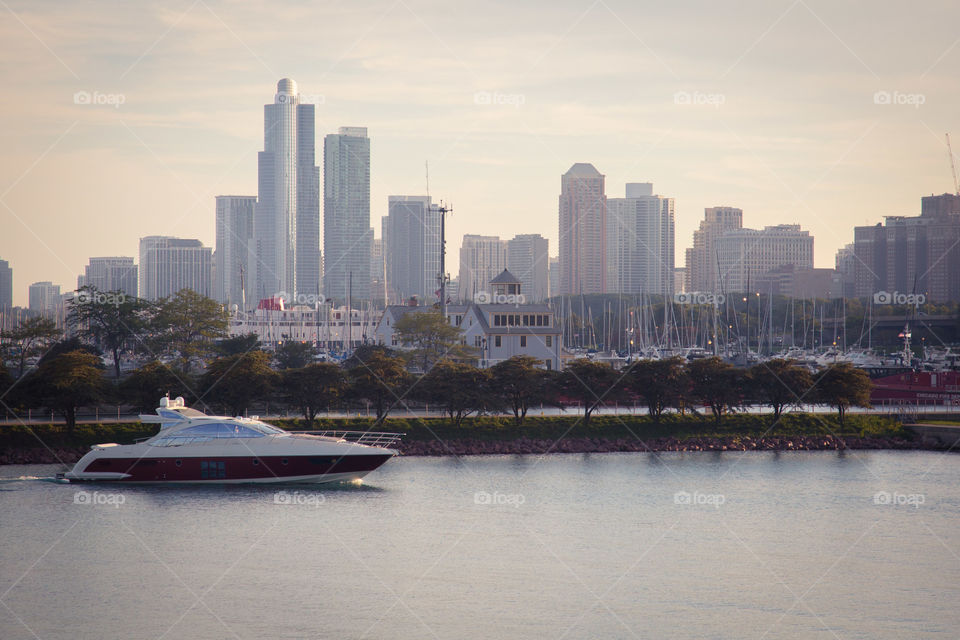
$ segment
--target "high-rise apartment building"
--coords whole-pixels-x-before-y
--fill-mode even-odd
[[[608,198],[606,221],[606,287],[608,293],[645,293],[672,297],[674,290],[674,264],[675,220],[674,199],[653,194],[652,183],[627,183],[625,198]]]
[[[415,296],[424,303],[431,303],[437,301],[435,293],[439,288],[438,276],[440,268],[440,218],[439,207],[432,203],[429,196],[398,196],[388,197],[388,215],[382,219],[382,234],[386,258],[387,280],[393,299],[403,301]]]
[[[945,193],[940,195],[923,196],[921,199],[921,216],[935,218],[940,218],[952,215],[960,215],[960,194]]]
[[[28,289],[28,299],[29,309],[34,312],[39,313],[47,317],[53,317],[58,314],[62,302],[60,285],[55,285],[48,281],[32,283]]]
[[[785,265],[806,269],[813,269],[813,237],[797,225],[784,224],[766,227],[760,230],[742,228],[728,231],[716,240],[720,268],[719,279],[722,291],[729,293],[743,293],[753,290],[758,279],[769,271]]]
[[[12,309],[13,304],[13,271],[7,260],[0,260],[0,311]]]
[[[539,302],[547,299],[549,295],[549,240],[538,234],[522,234],[516,236],[507,242],[507,268],[514,276],[520,280],[523,294],[527,302]]]
[[[704,218],[693,236],[693,246],[686,251],[685,291],[690,292],[719,293],[717,242],[718,238],[728,231],[737,230],[743,228],[743,211],[737,207],[706,207]]]
[[[559,197],[559,254],[561,273],[560,286],[562,294],[606,293],[606,215],[605,176],[599,173],[593,165],[588,163],[576,163],[561,177],[561,193]]]
[[[467,302],[473,301],[476,294],[483,291],[489,293],[489,283],[506,268],[506,245],[499,237],[467,234],[463,236],[460,252],[459,281],[459,287],[458,292],[460,300]]]
[[[225,304],[235,304],[242,309],[255,308],[258,301],[255,290],[250,280],[251,264],[255,262],[254,222],[257,199],[253,196],[216,196],[216,216],[214,264],[214,298]],[[295,291],[289,291],[288,294],[293,295]]]
[[[833,293],[835,297],[855,297],[856,257],[855,246],[852,242],[838,249],[835,255],[835,285]]]
[[[856,227],[854,231],[854,293],[860,297],[867,297],[883,291],[891,292],[923,294],[929,302],[960,301],[960,198],[952,194],[922,198],[921,215],[917,217],[887,216],[883,225]]]
[[[258,154],[258,195],[254,219],[255,259],[252,265],[255,298],[260,299],[274,296],[282,292],[317,294],[321,275],[319,193],[319,170],[315,162],[315,106],[310,104],[301,104],[296,82],[286,78],[279,81],[273,104],[264,105],[264,150]]]
[[[341,127],[338,134],[327,135],[324,140],[324,231],[323,236],[324,258],[324,296],[343,302],[350,295],[355,300],[370,300],[370,269],[372,238],[370,223],[370,141],[365,127]]]
[[[149,236],[140,239],[140,293],[143,298],[153,300],[174,295],[183,289],[189,289],[208,297],[212,295],[212,249],[202,245],[201,241],[193,239],[184,239],[162,236]]]
[[[386,267],[386,258],[384,248],[384,239],[375,237],[372,243],[371,260],[371,301],[375,304],[381,307],[389,303],[389,296],[387,290]]]
[[[91,257],[82,275],[78,276],[77,288],[88,286],[104,292],[114,292],[118,291],[131,298],[138,297],[138,269],[133,257]]]

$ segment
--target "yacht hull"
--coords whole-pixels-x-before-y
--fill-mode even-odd
[[[73,471],[64,474],[63,478],[73,483],[84,482],[136,484],[235,484],[256,483],[260,484],[345,482],[359,479],[379,467],[396,454],[392,451],[346,455],[299,455],[263,457],[251,456],[117,457],[98,456],[86,463],[82,459]]]

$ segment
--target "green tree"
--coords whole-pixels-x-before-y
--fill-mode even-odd
[[[218,341],[216,345],[216,349],[217,353],[223,356],[228,356],[241,354],[253,351],[260,348],[260,343],[257,334],[252,333],[225,338]]]
[[[531,356],[514,356],[496,364],[490,369],[491,379],[491,386],[513,413],[516,424],[522,424],[530,407],[537,404],[551,404],[555,402],[555,390],[551,373],[538,366],[539,360]]]
[[[189,374],[174,369],[168,365],[158,361],[153,361],[135,370],[118,384],[118,390],[122,401],[131,405],[140,410],[151,411],[157,406],[159,399],[169,393],[172,398],[182,396],[188,399],[195,395],[192,391],[193,381]]]
[[[387,355],[381,351],[373,350],[367,359],[354,364],[348,371],[349,393],[353,398],[370,402],[375,407],[377,424],[382,423],[391,409],[403,396],[411,378],[406,370],[404,360],[398,357]]]
[[[480,413],[490,405],[490,372],[465,363],[448,360],[440,360],[430,370],[419,383],[416,389],[419,398],[431,404],[441,406],[457,427],[461,426],[463,419],[472,413]]]
[[[792,403],[799,403],[813,385],[813,378],[807,369],[798,365],[792,361],[784,359],[773,359],[755,365],[748,370],[745,381],[749,391],[757,401],[765,403],[773,409],[775,419],[780,417],[784,408]]]
[[[400,343],[411,349],[409,356],[413,365],[426,373],[437,362],[442,359],[460,359],[474,356],[474,350],[462,344],[462,329],[454,326],[436,310],[408,312],[395,322],[394,329]]]
[[[279,374],[270,367],[270,355],[262,351],[254,351],[248,353],[218,358],[210,362],[201,379],[201,386],[203,390],[202,398],[208,399],[210,403],[222,406],[229,415],[241,415],[245,409],[256,402],[269,399],[270,395],[279,381]]]
[[[684,360],[678,356],[657,360],[640,360],[631,366],[627,383],[633,392],[643,399],[654,422],[659,423],[663,413],[669,407],[678,407],[682,405],[688,389],[689,383],[684,365]]]
[[[369,360],[376,355],[395,357],[399,355],[396,351],[383,345],[375,344],[360,344],[353,352],[343,363],[344,369],[351,369]]]
[[[584,424],[588,425],[592,413],[598,408],[617,399],[622,395],[623,389],[621,374],[608,365],[585,358],[579,358],[568,363],[564,369],[558,381],[563,395],[580,400],[584,410]]]
[[[138,298],[127,296],[121,291],[101,292],[90,285],[77,289],[76,294],[68,304],[69,308],[67,323],[76,334],[89,341],[104,352],[109,353],[113,359],[115,377],[119,380],[121,372],[121,358],[132,350],[137,342],[146,332],[145,312],[147,308],[146,303]]]
[[[188,289],[183,289],[174,296],[159,301],[151,321],[154,343],[159,351],[179,360],[180,368],[189,372],[193,365],[216,354],[216,341],[226,336],[228,321],[227,313],[218,302]]]
[[[90,354],[98,358],[102,358],[102,353],[95,347],[83,341],[77,336],[70,336],[54,342],[48,346],[38,361],[38,366],[48,360],[73,351],[82,351]]]
[[[741,384],[742,375],[740,371],[720,358],[715,356],[693,360],[685,366],[690,380],[692,399],[710,408],[718,426],[725,412],[741,405]]]
[[[5,357],[14,363],[18,371],[18,377],[22,377],[24,373],[28,359],[42,354],[50,344],[54,342],[62,333],[53,320],[40,317],[25,320],[16,328],[0,333],[0,342],[5,343]]]
[[[301,368],[294,368],[283,371],[281,384],[284,395],[298,408],[308,423],[313,423],[318,412],[328,408],[342,396],[346,388],[346,380],[343,370],[337,365],[330,363],[313,363]]]
[[[849,363],[839,363],[830,366],[821,373],[816,385],[817,396],[819,401],[837,408],[840,425],[844,424],[845,413],[851,406],[870,407],[870,395],[873,386],[868,374],[864,371],[856,368]]]
[[[305,367],[312,362],[315,354],[315,350],[312,343],[287,340],[278,346],[274,355],[274,359],[280,369],[292,369]]]
[[[8,391],[10,390],[14,383],[14,379],[2,362],[0,362],[0,401],[6,396]]]
[[[43,361],[31,375],[26,385],[30,396],[37,405],[45,407],[60,414],[64,417],[68,434],[72,434],[76,423],[77,410],[81,407],[95,405],[102,401],[108,393],[109,386],[104,376],[102,363],[100,358],[86,351],[78,350],[61,354]]]

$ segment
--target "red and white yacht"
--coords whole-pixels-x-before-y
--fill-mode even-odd
[[[139,416],[143,422],[160,423],[160,430],[155,436],[130,445],[110,443],[93,445],[71,471],[57,475],[62,479],[73,482],[175,483],[314,483],[350,481],[360,479],[399,453],[392,448],[402,434],[375,432],[337,432],[291,433],[252,418],[211,416],[185,406],[182,398],[171,399],[164,397],[155,415]]]

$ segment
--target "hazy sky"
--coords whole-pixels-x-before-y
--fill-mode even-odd
[[[424,160],[430,160],[430,195],[453,203],[455,212],[449,224],[450,270],[456,278],[460,237],[465,233],[499,234],[543,233],[557,254],[559,176],[575,162],[592,162],[607,178],[607,195],[622,197],[625,182],[653,181],[655,192],[676,198],[677,267],[706,206],[741,206],[746,226],[797,222],[815,235],[816,266],[832,266],[835,249],[853,239],[853,225],[878,222],[883,215],[918,214],[920,195],[954,190],[943,133],[960,130],[956,109],[960,87],[948,70],[960,66],[960,7],[954,2],[647,2],[602,0],[464,3],[389,0],[370,2],[65,1],[3,0],[0,5],[2,143],[0,147],[0,256],[14,267],[14,301],[25,305],[28,284],[47,279],[71,289],[90,255],[137,255],[140,236],[159,234],[196,237],[213,246],[215,194],[256,194],[256,152],[262,149],[263,105],[272,101],[278,78],[290,77],[318,100],[317,140],[341,126],[367,126],[372,142],[372,223],[378,237],[389,194],[421,194],[425,191]],[[75,104],[76,92],[86,92],[109,104]]]

